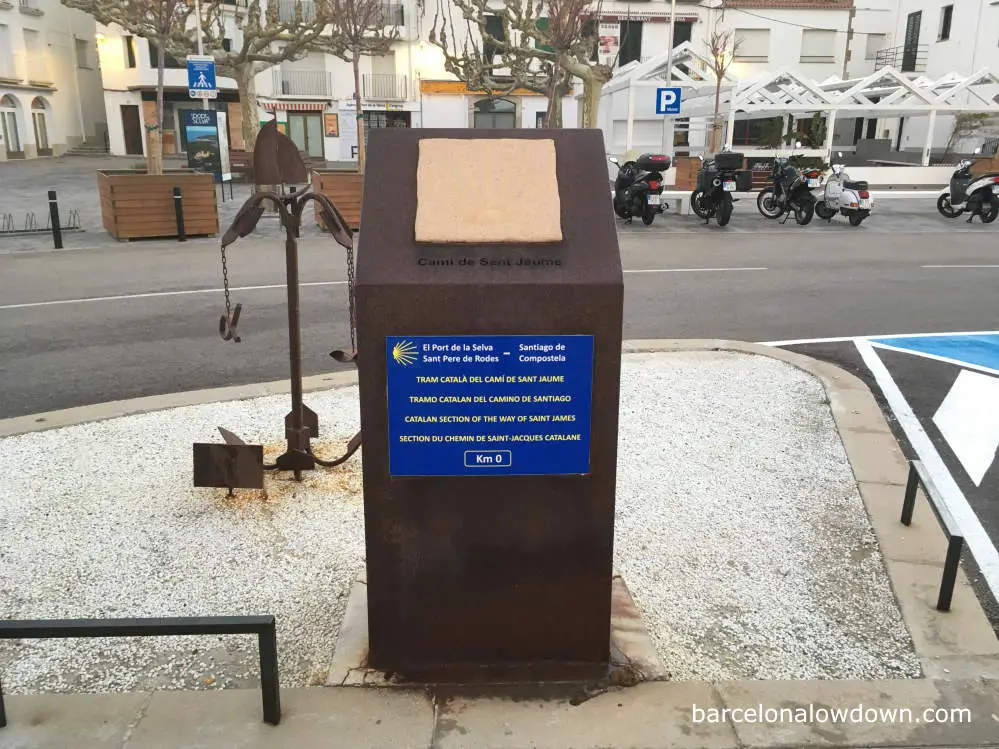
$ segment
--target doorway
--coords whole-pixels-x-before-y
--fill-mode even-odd
[[[46,105],[44,101],[41,97],[36,97],[31,104],[33,127],[34,131],[37,155],[40,156],[51,156],[53,152],[50,144],[46,116]]]
[[[142,138],[142,129],[138,105],[120,105],[121,112],[125,149],[126,155],[142,155],[143,151]]]
[[[516,104],[508,99],[484,99],[475,103],[473,109],[473,129],[514,129],[516,125]]]
[[[311,157],[324,158],[324,147],[322,117],[320,113],[288,112],[288,127],[289,135],[300,151],[307,153]]]
[[[25,158],[19,132],[17,111],[18,107],[17,101],[11,95],[5,95],[0,100],[0,128],[2,128],[3,139],[8,159],[21,159]]]

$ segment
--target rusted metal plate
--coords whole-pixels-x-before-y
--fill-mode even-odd
[[[253,155],[254,177],[256,184],[267,185],[301,185],[307,181],[307,170],[297,147],[289,137],[278,131],[276,121],[271,121],[262,127],[257,137]]]
[[[239,488],[253,488],[258,489],[263,487],[263,447],[259,445],[203,443],[194,443],[193,448],[193,463],[194,485],[200,487]]]
[[[484,137],[475,131],[397,130],[372,133],[364,192],[380,196],[364,202],[364,232],[359,235],[356,302],[358,327],[361,422],[364,436],[363,468],[366,528],[370,663],[375,668],[449,681],[471,673],[498,680],[517,673],[576,678],[605,673],[609,659],[612,562],[623,303],[623,278],[613,215],[606,194],[606,164],[600,132],[583,130],[489,131],[485,137],[554,137],[564,240],[549,245],[418,245],[414,242],[416,149],[420,137]],[[531,335],[585,334],[594,336],[590,473],[575,476],[389,477],[385,342],[386,336]]]
[[[319,430],[318,415],[307,406],[303,404],[301,408],[303,417],[302,427],[308,427],[310,438],[315,438],[319,436]],[[294,411],[287,413],[285,420],[286,434],[290,430],[294,428]]]

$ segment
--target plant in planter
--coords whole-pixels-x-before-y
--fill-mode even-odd
[[[158,48],[156,98],[153,121],[146,123],[146,168],[142,170],[107,170],[98,172],[98,186],[101,199],[102,223],[106,230],[118,239],[129,239],[178,236],[178,229],[172,188],[180,187],[183,198],[185,235],[212,235],[219,232],[215,189],[212,175],[180,170],[164,172],[162,135],[165,50],[171,39],[183,32],[192,10],[187,0],[61,0],[65,6],[82,10],[104,25],[116,25],[136,36],[150,40]]]

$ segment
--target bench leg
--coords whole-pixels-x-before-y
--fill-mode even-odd
[[[919,479],[915,466],[910,461],[910,468],[907,481],[904,498],[901,517],[901,522],[907,526],[911,525]]]
[[[949,611],[951,604],[963,546],[963,537],[955,536],[949,540],[945,564],[936,608],[940,611]]]

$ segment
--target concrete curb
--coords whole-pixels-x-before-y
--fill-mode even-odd
[[[823,387],[883,555],[890,580],[924,672],[924,678],[888,681],[833,681],[646,682],[630,689],[613,689],[579,703],[563,696],[537,700],[495,691],[471,696],[418,690],[336,687],[284,690],[285,720],[278,730],[259,722],[259,693],[247,690],[115,695],[40,695],[8,697],[10,726],[0,730],[0,746],[112,746],[133,749],[186,745],[217,747],[327,746],[331,734],[342,738],[344,745],[430,748],[615,747],[620,748],[833,746],[838,747],[995,746],[999,730],[999,644],[963,572],[959,576],[952,611],[942,614],[934,609],[946,542],[924,497],[919,497],[913,524],[905,528],[899,520],[907,464],[872,393],[862,381],[838,367],[794,353],[757,344],[718,340],[637,340],[624,342],[623,353],[716,351],[772,357],[817,377]],[[289,392],[286,381],[143,398],[0,421],[0,437],[169,408]],[[817,709],[858,707],[912,710],[909,718],[832,722],[818,718]],[[805,720],[751,721],[745,711],[759,707],[805,711]],[[308,378],[306,390],[354,385],[356,372]],[[928,720],[922,711],[926,709],[969,709],[970,717]],[[693,708],[727,710],[699,722],[693,719]]]

